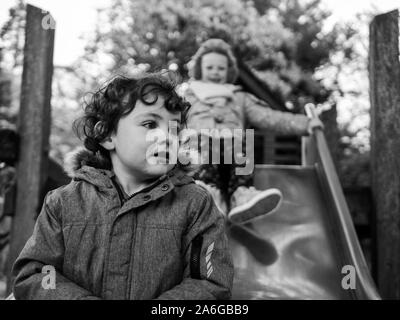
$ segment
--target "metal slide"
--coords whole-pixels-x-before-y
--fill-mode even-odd
[[[228,232],[235,268],[233,299],[381,299],[371,277],[357,238],[350,214],[323,135],[322,130],[315,130],[313,136],[303,140],[303,166],[293,166],[260,165],[256,167],[255,184],[258,189],[279,188],[283,194],[283,202],[278,210],[253,222],[243,226],[229,226]]]

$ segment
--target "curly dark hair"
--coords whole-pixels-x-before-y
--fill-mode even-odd
[[[130,78],[119,76],[114,78],[105,86],[100,89],[92,95],[90,100],[84,107],[84,115],[80,118],[74,121],[73,128],[78,137],[83,140],[85,148],[95,153],[100,152],[102,156],[109,158],[109,152],[99,144],[116,131],[119,120],[130,113],[134,108],[138,100],[147,105],[153,105],[158,99],[160,95],[165,99],[165,106],[168,111],[173,112],[182,112],[181,124],[186,125],[188,111],[191,104],[178,95],[175,89],[177,84],[175,80],[174,75],[169,72],[159,73],[144,74],[134,78]]]

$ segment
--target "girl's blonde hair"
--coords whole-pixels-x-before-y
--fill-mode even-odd
[[[197,51],[188,64],[189,74],[190,77],[196,80],[201,80],[202,77],[201,72],[201,64],[202,58],[205,54],[212,53],[218,53],[226,56],[228,60],[228,64],[227,83],[234,83],[238,76],[238,69],[236,59],[233,53],[230,45],[224,41],[220,39],[209,39],[202,44]]]

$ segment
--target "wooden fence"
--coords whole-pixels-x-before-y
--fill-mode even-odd
[[[377,270],[379,290],[383,298],[392,299],[400,299],[400,73],[399,50],[399,11],[395,10],[375,17],[370,25],[369,69],[371,113],[371,161],[373,196],[375,204],[376,218],[375,230],[377,242],[376,247],[378,261]]]

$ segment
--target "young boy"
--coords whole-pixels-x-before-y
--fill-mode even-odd
[[[148,136],[157,130],[163,132],[167,140],[165,145],[178,143],[178,136],[169,134],[171,122],[183,128],[190,105],[176,94],[173,83],[161,74],[152,74],[132,79],[119,77],[97,92],[86,107],[84,116],[76,123],[76,127],[84,136],[85,150],[75,155],[71,170],[73,178],[70,184],[50,192],[47,196],[31,237],[13,266],[15,280],[13,290],[16,299],[230,299],[233,276],[233,266],[224,229],[224,218],[219,214],[211,196],[185,174],[185,167],[167,161],[171,156],[168,151],[148,140]],[[55,285],[46,283],[54,270]]]

